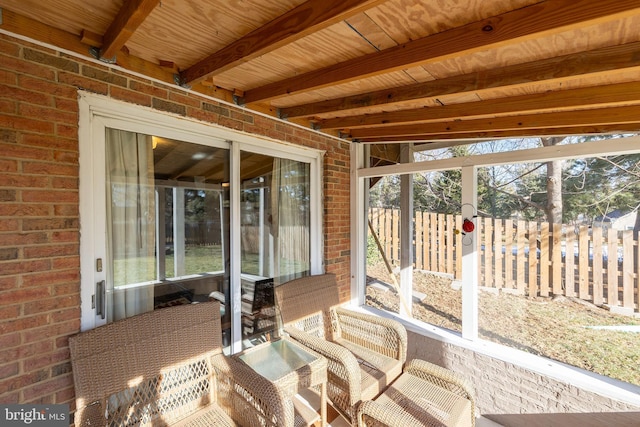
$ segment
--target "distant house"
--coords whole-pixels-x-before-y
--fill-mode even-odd
[[[612,228],[618,230],[633,230],[636,221],[637,211],[630,212],[626,212],[619,210],[614,210],[602,216],[599,216],[594,219],[594,226],[598,226],[604,229]]]

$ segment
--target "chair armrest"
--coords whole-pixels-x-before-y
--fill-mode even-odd
[[[407,347],[407,332],[403,325],[394,320],[380,317],[369,314],[357,312],[340,307],[336,307],[334,311],[336,318],[335,327],[337,330],[337,335],[342,338],[379,353],[391,357],[404,363],[406,361]]]
[[[350,351],[339,345],[314,336],[294,328],[286,328],[285,331],[290,337],[304,346],[314,351],[327,359],[328,382],[337,386],[345,392],[348,396],[348,406],[352,406],[360,401],[361,391],[361,377],[360,368],[356,358]]]
[[[426,361],[418,359],[412,359],[406,365],[405,372],[425,380],[429,381],[462,397],[467,399],[471,402],[472,416],[475,421],[475,400],[473,390],[469,382],[459,374],[450,370]]]
[[[219,406],[223,408],[233,419],[241,425],[259,425],[273,427],[279,426],[294,427],[294,410],[293,401],[285,398],[281,390],[273,383],[257,373],[247,365],[236,359],[220,354],[212,357],[211,362],[215,370],[217,387],[216,394]]]
[[[362,427],[373,426],[377,427],[381,426],[394,427],[404,427],[412,425],[415,423],[415,419],[411,418],[407,413],[394,407],[386,407],[372,400],[362,401],[357,410],[357,426]]]

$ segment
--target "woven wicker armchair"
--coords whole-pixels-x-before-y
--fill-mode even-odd
[[[418,426],[441,427],[474,427],[476,418],[475,413],[475,403],[471,387],[463,378],[454,372],[422,360],[415,359],[408,362],[404,372],[382,395],[375,399],[362,402],[357,411],[357,427],[375,427],[382,426],[395,427]]]
[[[75,426],[115,425],[162,426],[178,423],[182,426],[294,426],[294,407],[290,399],[285,399],[277,387],[245,365],[222,354],[219,302],[207,302],[160,309],[118,321],[70,337],[69,341],[76,397]]]
[[[352,311],[339,306],[339,295],[335,275],[331,274],[324,274],[296,279],[275,287],[277,306],[282,319],[285,332],[304,345],[323,355],[328,361],[328,397],[335,408],[350,421],[354,421],[358,404],[363,400],[372,399],[381,393],[394,379],[400,375],[406,358],[407,336],[405,328],[398,322]]]

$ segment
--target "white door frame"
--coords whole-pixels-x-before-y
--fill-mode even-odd
[[[88,330],[106,323],[95,311],[96,283],[106,279],[106,264],[98,271],[96,260],[102,259],[104,263],[106,253],[105,178],[105,128],[112,128],[170,138],[203,145],[229,149],[232,175],[230,184],[231,192],[231,262],[232,292],[235,297],[240,295],[240,262],[238,257],[240,245],[239,224],[240,218],[239,193],[240,189],[239,158],[240,150],[297,160],[310,164],[311,208],[310,228],[311,274],[321,274],[324,270],[324,260],[322,218],[323,207],[322,178],[324,151],[295,145],[260,136],[232,130],[217,125],[200,122],[175,115],[119,101],[100,95],[79,91],[79,197],[81,264],[81,330]],[[232,341],[232,351],[240,351],[240,298],[234,298],[232,321],[238,334],[234,334]]]

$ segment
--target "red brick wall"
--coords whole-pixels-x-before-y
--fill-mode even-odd
[[[192,95],[178,88],[137,77],[113,69],[0,34],[0,403],[72,403],[74,396],[67,341],[68,336],[80,330],[80,278],[78,192],[78,109],[77,92],[79,88],[129,102],[285,141],[326,151],[324,162],[324,221],[326,270],[337,274],[343,293],[348,292],[350,275],[349,206],[349,143],[325,137],[311,131],[226,105],[205,97]]]

